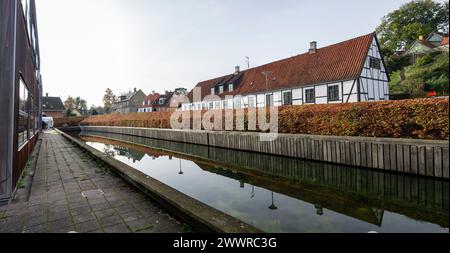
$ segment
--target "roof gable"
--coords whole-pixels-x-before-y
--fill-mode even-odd
[[[43,111],[63,111],[65,110],[64,105],[60,97],[48,97],[46,96],[41,99],[43,99],[42,102]]]
[[[314,54],[306,53],[267,64],[246,70],[240,73],[239,76],[232,74],[201,82],[196,87],[201,88],[202,95],[202,99],[206,96],[211,94],[211,89],[224,83],[234,83],[235,90],[231,92],[226,91],[222,94],[217,94],[220,96],[241,94],[239,95],[244,95],[279,89],[345,80],[354,79],[358,78],[360,74],[365,61],[370,46],[376,33],[369,34],[319,49]],[[267,82],[265,77],[262,73],[270,70]],[[188,94],[188,98],[192,101],[193,91]]]

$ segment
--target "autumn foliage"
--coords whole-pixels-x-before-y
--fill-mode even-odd
[[[279,108],[279,133],[348,136],[383,137],[429,139],[449,139],[449,125],[448,98],[440,99],[424,99],[360,103],[320,105],[286,106]],[[80,123],[86,126],[114,126],[160,128],[170,128],[170,122],[171,112],[155,112],[151,113],[140,113],[91,116]],[[248,111],[246,110],[245,124],[248,123],[247,115]]]
[[[87,116],[82,116],[80,117],[74,117],[56,118],[54,120],[54,126],[57,127],[67,127],[78,126],[83,120],[87,118]]]

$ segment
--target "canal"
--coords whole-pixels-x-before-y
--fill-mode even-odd
[[[72,134],[94,148],[210,206],[267,232],[309,232],[318,233],[327,232],[334,233],[345,232],[366,233],[370,231],[383,232],[449,232],[449,180],[440,180],[337,165],[268,155],[138,137],[97,132],[82,132]]]

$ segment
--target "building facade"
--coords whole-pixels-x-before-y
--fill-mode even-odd
[[[449,39],[448,35],[437,32],[432,32],[428,37],[420,36],[408,49],[404,54],[410,56],[413,62],[420,56],[431,53],[436,52],[448,52]]]
[[[230,109],[290,105],[317,104],[348,103],[355,102],[389,100],[389,78],[375,32],[364,36],[363,36],[322,48],[317,48],[317,42],[311,42],[309,52],[243,71],[236,67],[235,73],[199,83],[193,91],[188,94],[189,103],[182,103],[182,110]],[[200,91],[202,96],[195,97],[194,90]]]
[[[41,127],[42,101],[42,86],[40,70],[40,61],[38,31],[35,0],[1,0],[0,5],[0,104],[0,144],[0,200],[6,200],[10,198],[18,180],[37,141]]]
[[[161,96],[160,94],[153,91],[143,102],[141,106],[139,106],[138,111],[139,112],[141,113],[146,112],[155,112],[157,103],[159,103],[160,97]]]
[[[113,112],[122,114],[129,113],[136,113],[147,97],[143,91],[142,90],[138,90],[135,88],[133,92],[130,92],[122,95],[118,97],[118,101],[114,103],[113,108]]]
[[[64,112],[65,110],[64,105],[60,97],[49,97],[47,92],[47,94],[43,97],[42,109],[43,113],[46,117],[52,117],[55,119],[64,117]]]

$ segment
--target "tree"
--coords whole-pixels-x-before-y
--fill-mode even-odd
[[[76,110],[77,110],[82,114],[84,115],[87,114],[87,104],[86,100],[83,99],[79,97],[76,97],[74,102],[74,106]]]
[[[82,99],[81,97],[77,97],[74,99],[73,97],[69,96],[67,100],[64,103],[65,113],[63,114],[67,117],[69,117],[76,116],[75,111],[75,110],[81,113],[82,114],[86,114],[87,112],[87,104],[86,100]]]
[[[90,109],[89,110],[89,114],[92,115],[98,115],[98,111],[96,106],[95,105],[91,105]]]
[[[388,14],[382,19],[382,23],[377,27],[376,31],[379,38],[380,44],[388,66],[392,72],[401,68],[402,62],[395,58],[395,52],[410,45],[421,36],[426,36],[434,31],[440,31],[448,34],[449,24],[449,18],[448,1],[444,3],[438,3],[431,0],[415,0],[403,5],[398,9]]]
[[[64,105],[64,109],[65,109],[64,113],[65,117],[69,117],[71,116],[74,109],[74,99],[70,96],[65,100]]]
[[[107,113],[107,114],[112,112],[112,110],[114,102],[116,102],[116,97],[113,93],[113,91],[109,88],[107,88],[105,92],[105,94],[103,98],[104,108],[105,113]]]

